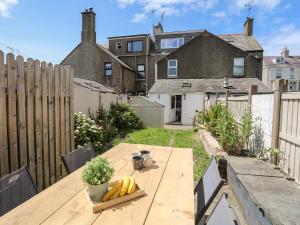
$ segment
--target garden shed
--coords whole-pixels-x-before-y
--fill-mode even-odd
[[[110,106],[111,103],[115,103],[119,100],[120,96],[119,97],[117,91],[110,87],[108,87],[95,81],[88,80],[79,78],[74,78],[74,111],[77,112],[81,112],[85,114],[88,114],[90,108],[91,113],[92,112],[96,112],[97,109],[101,106],[106,110],[108,110]]]
[[[138,117],[142,120],[143,124],[147,127],[163,127],[164,125],[164,106],[154,101],[152,101],[145,97],[139,96],[138,96],[129,100],[129,102],[128,102],[131,107],[135,112]]]

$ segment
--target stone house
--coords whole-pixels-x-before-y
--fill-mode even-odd
[[[256,78],[261,79],[261,73],[263,50],[253,35],[253,18],[248,18],[244,25],[244,33],[238,34],[215,35],[205,30],[184,31],[174,32],[165,32],[160,23],[153,27],[153,36],[149,34],[142,34],[112,37],[108,37],[108,45],[100,45],[96,42],[95,19],[96,15],[92,8],[82,13],[82,22],[81,43],[63,60],[61,64],[66,65],[72,65],[75,72],[75,77],[93,80],[113,87],[120,92],[136,95],[148,95],[149,91],[157,79],[209,79],[229,77],[242,78]]]
[[[283,79],[288,80],[288,86],[287,90],[290,91],[300,91],[300,60],[298,57],[292,56],[289,54],[289,50],[285,47],[282,52],[280,56],[265,56],[263,59],[263,63],[262,82],[271,89],[274,89],[274,83],[276,79]]]

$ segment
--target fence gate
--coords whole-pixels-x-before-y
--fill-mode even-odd
[[[67,66],[60,66],[49,64],[37,60],[27,59],[26,63],[21,55],[16,57],[10,53],[5,56],[0,50],[0,175],[1,177],[25,165],[29,167],[30,172],[40,191],[57,181],[66,174],[61,163],[61,155],[69,152],[74,149],[73,92],[73,69]]]

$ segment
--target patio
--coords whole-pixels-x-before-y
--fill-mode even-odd
[[[0,224],[194,224],[194,200],[193,191],[194,187],[193,178],[193,162],[192,149],[184,148],[163,147],[135,144],[120,144],[101,155],[108,158],[111,162],[115,169],[115,174],[113,180],[121,177],[126,174],[133,176],[146,192],[146,196],[141,197],[105,210],[98,213],[93,213],[92,208],[86,196],[84,183],[80,180],[81,168],[72,173],[42,192],[6,214],[0,218]],[[131,154],[142,149],[146,149],[150,151],[153,158],[156,162],[151,168],[140,171],[133,170],[131,160]]]

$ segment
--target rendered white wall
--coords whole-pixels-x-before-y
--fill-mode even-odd
[[[200,111],[204,110],[204,106],[205,100],[206,95],[203,93],[187,93],[185,97],[183,95],[182,100],[182,124],[185,125],[192,125],[194,116],[195,116],[196,110]]]
[[[97,91],[92,91],[89,89],[75,84],[74,87],[74,112],[81,112],[87,115],[89,115],[88,113],[89,107],[92,112],[96,112],[96,111],[99,107],[100,100],[99,97],[99,92]]]
[[[274,95],[272,94],[263,94],[259,95],[253,95],[252,98],[252,114],[256,125],[261,125],[261,127],[264,133],[263,138],[264,136],[264,147],[266,148],[271,147],[271,142],[272,126],[273,106]]]

